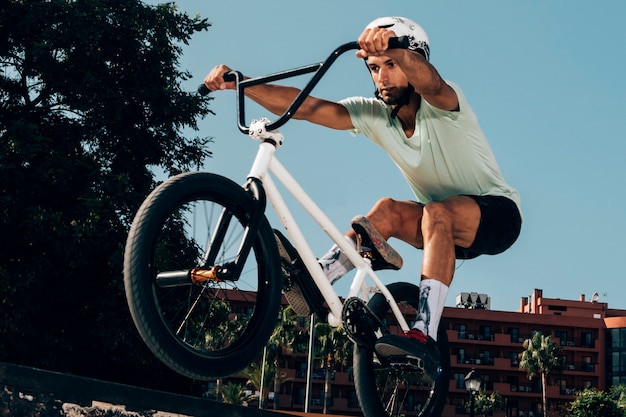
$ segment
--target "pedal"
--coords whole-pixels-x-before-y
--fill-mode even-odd
[[[390,366],[397,370],[407,371],[412,372],[418,371],[419,372],[425,372],[424,367],[424,361],[420,358],[410,355],[405,356],[395,356],[387,358]]]
[[[441,367],[437,366],[435,373],[435,375],[430,375],[425,369],[425,364],[423,359],[410,355],[404,356],[393,356],[386,359],[389,366],[395,370],[401,372],[410,372],[418,374],[422,374],[418,381],[429,385],[438,381],[441,373]]]
[[[373,226],[365,216],[356,216],[351,223],[352,227],[356,234],[357,240],[357,249],[361,256],[370,260],[373,270],[379,270],[388,269],[399,270],[403,264],[403,260],[399,253],[392,247],[388,243]]]
[[[283,292],[290,305],[299,316],[307,316],[313,313],[317,313],[321,317],[326,315],[328,311],[324,307],[324,299],[309,273],[300,258],[296,250],[284,235],[275,229],[274,233],[280,258],[280,264],[283,280]]]

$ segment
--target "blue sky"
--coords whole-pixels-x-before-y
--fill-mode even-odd
[[[197,36],[185,47],[181,65],[195,76],[186,85],[192,91],[214,65],[224,63],[252,77],[323,61],[336,46],[356,39],[365,25],[378,16],[397,15],[414,19],[427,30],[431,43],[431,61],[443,76],[462,86],[489,140],[507,181],[521,192],[525,224],[518,242],[504,254],[459,263],[446,305],[453,305],[459,292],[487,293],[493,310],[516,311],[522,298],[538,287],[548,298],[577,299],[584,293],[589,300],[595,291],[612,308],[626,309],[626,282],[623,264],[626,257],[626,214],[624,194],[626,174],[626,88],[622,79],[626,60],[623,30],[626,2],[615,0],[596,2],[573,0],[537,1],[486,0],[400,1],[281,0],[262,2],[247,0],[235,1],[178,1],[179,10],[208,18],[213,27]],[[365,214],[378,198],[414,199],[409,188],[385,153],[363,136],[357,137],[294,120],[281,129],[287,141],[276,155],[343,231],[355,214]],[[203,168],[243,182],[258,146],[236,129],[233,91],[216,92],[211,107],[216,114],[201,121],[202,134],[214,137],[213,156]],[[372,96],[374,86],[362,63],[349,51],[330,71],[312,95],[335,100],[354,95]],[[392,238],[391,242],[405,258],[402,271],[382,273],[384,281],[418,281],[422,253]],[[313,249],[320,255],[330,246],[325,237],[297,213],[312,240]],[[256,107],[250,106],[249,117],[274,116]],[[347,279],[336,284],[340,293],[346,293]],[[290,84],[301,85],[305,79],[295,79]]]

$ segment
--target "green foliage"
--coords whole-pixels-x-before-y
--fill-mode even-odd
[[[208,100],[182,90],[180,83],[191,76],[178,68],[181,48],[195,33],[209,28],[207,20],[178,13],[174,5],[146,6],[140,1],[3,0],[0,4],[0,245],[0,360],[134,383],[142,375],[149,375],[148,386],[160,380],[179,386],[180,382],[154,361],[138,338],[127,313],[122,284],[122,252],[129,224],[140,202],[154,185],[153,166],[170,174],[198,166],[210,153],[206,147],[210,138],[187,138],[182,135],[184,129],[195,129],[197,118],[209,115]]]
[[[268,396],[271,382],[276,372],[276,369],[273,363],[269,362],[265,362],[264,367],[262,362],[261,364],[254,363],[252,364],[241,373],[247,378],[246,384],[259,392],[261,397],[259,400],[262,404],[262,409],[265,400]]]
[[[525,350],[520,355],[520,361],[519,368],[527,370],[529,379],[542,374],[548,375],[549,374],[562,371],[564,364],[561,355],[562,350],[560,346],[552,342],[552,337],[543,335],[539,333],[535,333],[532,338],[525,340],[523,346]]]
[[[283,354],[283,350],[290,352],[294,352],[294,344],[299,333],[302,333],[298,326],[297,316],[293,311],[292,306],[287,306],[281,310],[280,319],[270,339],[269,344],[270,351],[274,357],[274,365],[275,369],[274,378],[274,399],[273,403],[274,409],[280,409],[280,388],[282,383],[286,381],[284,375],[281,371],[281,361]]]
[[[321,362],[323,366],[331,366],[337,363],[346,364],[352,357],[352,344],[342,327],[333,327],[326,323],[317,323],[315,326],[315,355]]]
[[[495,391],[488,395],[484,390],[480,390],[475,396],[474,403],[474,410],[476,415],[481,415],[486,416],[495,411],[503,410],[504,406],[504,401],[501,395],[496,391]],[[468,412],[469,410],[470,403],[469,402],[465,405]]]
[[[247,405],[248,403],[253,397],[246,394],[246,387],[239,384],[228,382],[222,389],[222,400],[224,403],[236,405]]]
[[[562,350],[560,346],[552,342],[552,337],[543,335],[538,332],[533,335],[532,339],[528,339],[524,341],[523,346],[525,350],[520,354],[520,359],[519,368],[526,370],[529,380],[540,375],[542,390],[542,402],[543,410],[548,410],[547,405],[547,395],[546,391],[547,381],[547,375],[562,371],[564,364],[561,354]]]
[[[622,385],[612,386],[609,393],[610,393],[611,398],[616,402],[619,407],[626,410],[626,385],[620,384]]]
[[[336,363],[346,364],[352,356],[352,343],[347,336],[344,329],[339,327],[333,327],[326,323],[317,323],[315,326],[315,356],[320,359],[326,372],[324,390],[325,397],[324,399],[323,414],[328,413],[331,397],[332,373]]]
[[[616,400],[609,394],[594,388],[584,390],[576,394],[576,400],[571,405],[568,411],[568,417],[624,417],[626,414],[623,409],[619,407]]]

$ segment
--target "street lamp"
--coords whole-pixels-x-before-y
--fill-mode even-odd
[[[482,381],[482,377],[473,369],[464,377],[465,386],[467,390],[470,394],[470,417],[474,417],[475,395],[480,389]]]

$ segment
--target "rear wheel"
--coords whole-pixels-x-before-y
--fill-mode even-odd
[[[248,366],[263,349],[277,321],[281,294],[281,281],[275,240],[267,219],[263,219],[241,273],[237,276],[216,275],[211,267],[229,265],[236,258],[255,203],[249,194],[240,186],[226,178],[212,174],[195,172],[182,174],[170,179],[153,191],[142,205],[135,218],[127,240],[124,263],[124,279],[128,304],[135,324],[146,344],[159,359],[174,370],[191,378],[203,380],[232,374]],[[213,278],[191,283],[188,272],[199,267],[202,273]],[[220,218],[229,220],[219,233],[215,233]],[[208,256],[215,258],[205,265]]]
[[[354,372],[356,392],[365,417],[412,416],[422,417],[431,416],[440,416],[446,401],[450,372],[450,359],[448,342],[445,326],[439,325],[437,343],[441,358],[441,372],[439,378],[433,383],[420,383],[421,373],[406,367],[392,367],[379,361],[371,345],[367,343],[354,344]],[[419,299],[419,287],[408,283],[395,283],[388,286],[389,290],[401,309],[408,322],[416,317]],[[389,306],[382,294],[375,294],[367,304],[370,310],[378,317],[386,320],[389,330],[400,332],[400,327],[392,319]]]

